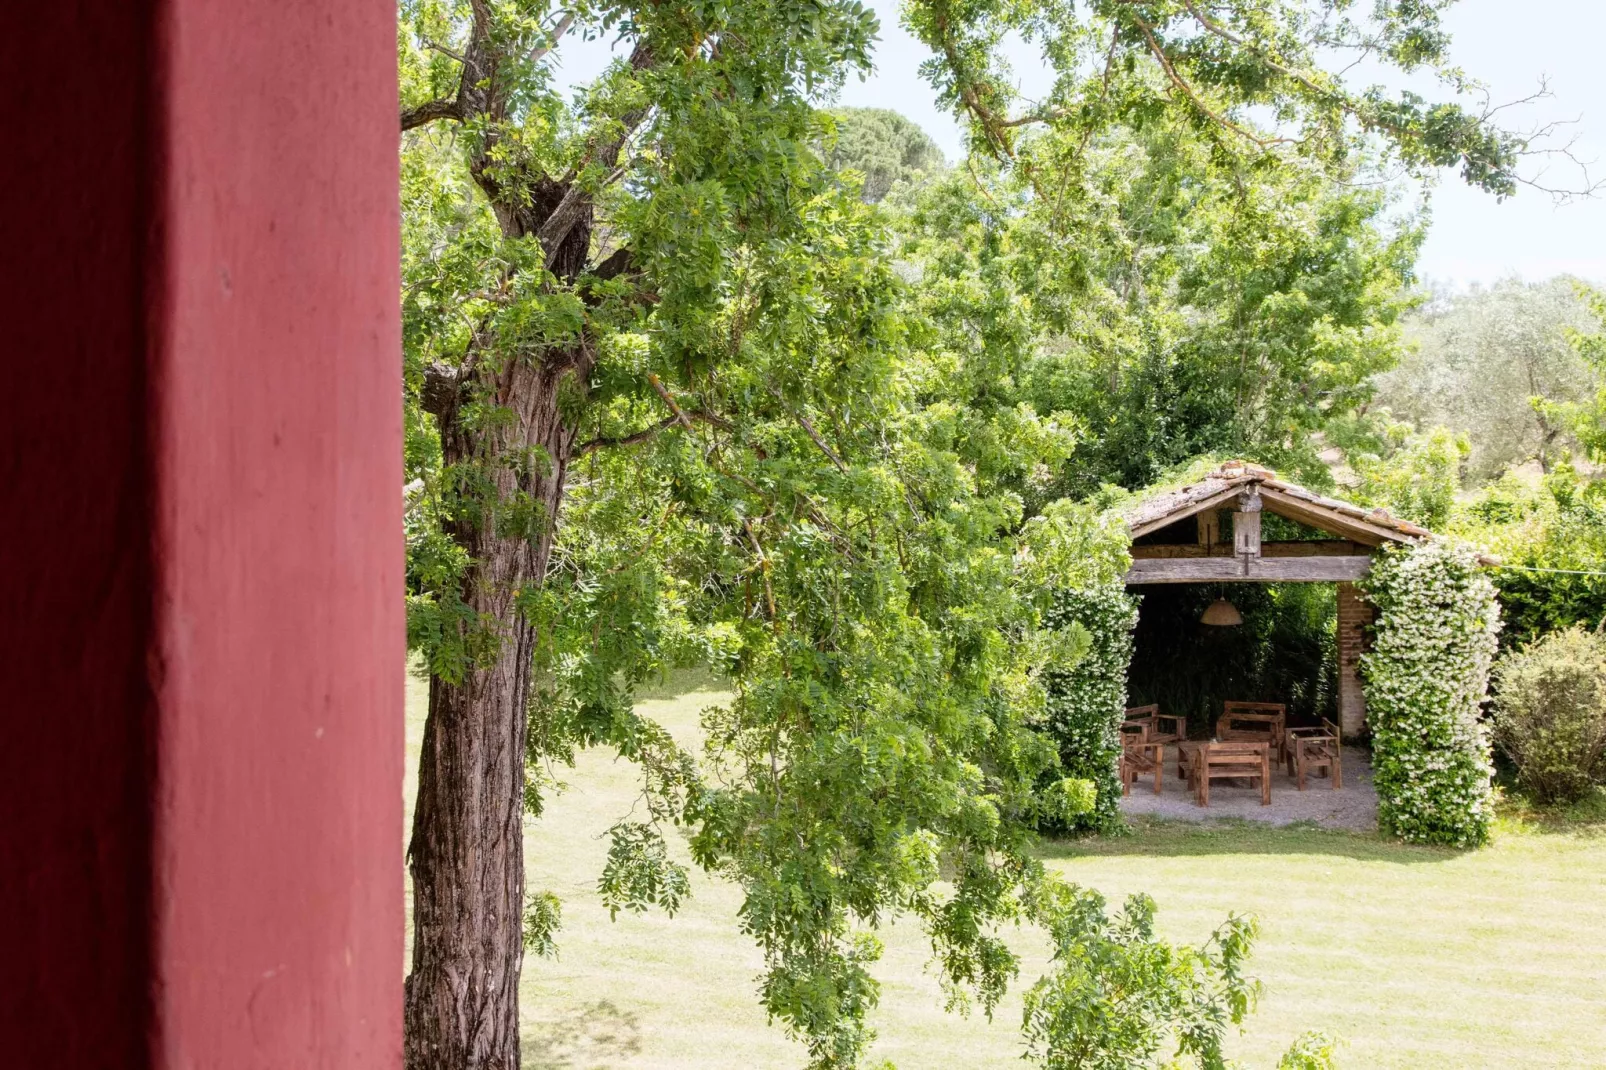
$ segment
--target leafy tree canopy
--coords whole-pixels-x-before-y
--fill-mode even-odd
[[[1410,347],[1397,368],[1379,377],[1377,404],[1424,430],[1441,424],[1469,437],[1468,475],[1478,483],[1495,477],[1508,466],[1534,460],[1547,470],[1578,442],[1566,417],[1546,403],[1575,404],[1591,395],[1597,374],[1569,343],[1569,332],[1587,331],[1593,323],[1573,281],[1559,277],[1543,283],[1526,283],[1513,279],[1463,294],[1434,298],[1409,317],[1404,335]]]
[[[853,171],[862,177],[861,198],[869,203],[879,203],[897,182],[916,180],[944,169],[947,164],[940,149],[919,126],[896,111],[873,108],[839,108],[824,113],[830,124],[825,139],[824,155],[827,166],[834,172]]]

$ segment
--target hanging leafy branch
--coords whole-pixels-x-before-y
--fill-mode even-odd
[[[906,9],[905,23],[934,53],[922,70],[943,100],[970,117],[973,145],[1046,181],[1053,162],[1074,161],[1087,149],[1091,131],[1121,123],[1139,130],[1164,112],[1179,115],[1222,154],[1310,159],[1329,166],[1353,154],[1357,137],[1373,138],[1407,169],[1417,173],[1455,166],[1468,183],[1504,198],[1524,184],[1562,199],[1592,195],[1600,187],[1567,143],[1556,143],[1562,123],[1546,123],[1522,132],[1501,127],[1502,111],[1547,95],[1546,87],[1527,100],[1492,106],[1486,93],[1448,60],[1449,36],[1442,24],[1443,3],[1380,4],[1367,17],[1340,0],[1124,0],[1023,5],[949,0],[918,0]],[[1057,77],[1044,99],[1021,104],[999,46],[1012,33],[1038,45]],[[1458,100],[1431,101],[1418,94],[1349,84],[1345,76],[1363,61],[1431,75]],[[1574,187],[1553,187],[1520,170],[1525,159],[1560,155],[1572,161],[1580,179]],[[1323,62],[1334,56],[1353,58],[1338,71]],[[1248,117],[1255,108],[1271,114],[1269,126]]]

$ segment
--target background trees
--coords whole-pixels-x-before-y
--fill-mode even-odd
[[[1404,335],[1408,345],[1397,367],[1379,376],[1377,404],[1424,430],[1440,425],[1469,436],[1468,478],[1481,482],[1498,476],[1508,466],[1532,460],[1547,470],[1578,443],[1566,419],[1535,399],[1565,403],[1578,402],[1593,393],[1594,372],[1569,341],[1569,334],[1593,325],[1586,305],[1571,279],[1557,278],[1540,284],[1508,280],[1487,289],[1431,298],[1412,316]]]
[[[944,169],[946,162],[940,149],[919,126],[896,111],[871,108],[839,108],[824,113],[830,121],[821,147],[825,165],[835,172],[855,171],[862,176],[861,198],[869,203],[879,203],[897,182],[915,181]]]

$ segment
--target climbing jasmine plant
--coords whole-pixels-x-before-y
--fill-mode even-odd
[[[1487,841],[1492,812],[1490,741],[1480,716],[1501,624],[1494,584],[1480,571],[1474,551],[1463,545],[1438,540],[1382,554],[1365,586],[1379,612],[1373,649],[1361,658],[1373,744],[1374,780],[1379,799],[1379,821],[1384,831],[1410,841],[1471,848]]]
[[[1042,659],[1041,682],[1044,702],[1036,725],[1055,742],[1061,764],[1054,773],[1084,786],[1087,805],[1078,808],[1067,821],[1071,828],[1107,831],[1119,825],[1119,728],[1124,710],[1128,667],[1132,656],[1132,635],[1137,619],[1136,601],[1126,593],[1122,577],[1130,564],[1128,528],[1115,511],[1062,500],[1051,503],[1025,527],[1018,561],[1024,574],[1040,584],[1044,627],[1065,645],[1059,655]]]
[[[1088,636],[1087,653],[1071,667],[1045,671],[1045,726],[1058,743],[1063,775],[1093,783],[1097,795],[1091,809],[1074,817],[1073,827],[1106,831],[1118,826],[1120,726],[1124,711],[1128,670],[1133,652],[1133,632],[1137,618],[1136,603],[1117,578],[1091,587],[1058,591],[1047,619],[1053,628],[1084,628]]]

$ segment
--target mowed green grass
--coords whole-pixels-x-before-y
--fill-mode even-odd
[[[1252,971],[1266,983],[1265,997],[1232,1051],[1250,1067],[1270,1067],[1295,1034],[1317,1027],[1342,1037],[1341,1065],[1350,1068],[1606,1067],[1606,820],[1548,824],[1506,819],[1492,847],[1470,854],[1411,848],[1356,834],[1247,826],[1145,825],[1124,839],[1048,845],[1044,855],[1069,878],[1117,897],[1144,890],[1158,901],[1162,931],[1175,939],[1200,940],[1230,911],[1256,913],[1262,925]],[[610,824],[640,807],[638,779],[631,765],[594,752],[560,775],[568,786],[525,831],[529,887],[556,891],[565,905],[557,959],[526,959],[523,984],[524,1066],[554,1070],[797,1067],[801,1050],[766,1021],[755,996],[760,955],[735,926],[740,893],[719,881],[694,873],[692,900],[672,920],[658,913],[611,920],[594,895]],[[1019,1067],[1020,984],[994,1020],[945,1014],[918,928],[905,922],[887,928],[875,1054],[906,1070]],[[693,680],[691,690],[645,701],[641,708],[687,742],[696,740],[698,711],[726,696]],[[408,682],[409,817],[427,687],[413,676]],[[1023,957],[1023,984],[1042,972],[1045,950],[1036,934],[1026,929],[1010,935]]]

